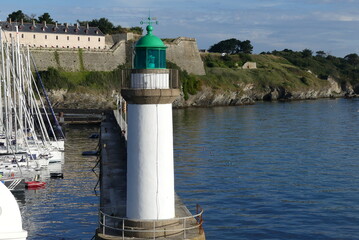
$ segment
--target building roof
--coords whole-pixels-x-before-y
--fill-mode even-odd
[[[21,32],[45,33],[54,34],[62,34],[85,35],[89,35],[104,36],[104,35],[98,27],[95,27],[81,26],[77,24],[71,26],[67,24],[62,25],[54,24],[46,24],[46,22],[42,23],[27,23],[7,22],[0,22],[0,25],[3,31],[16,31],[16,26],[18,26],[18,31]]]

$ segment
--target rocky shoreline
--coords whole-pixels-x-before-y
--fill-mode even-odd
[[[260,90],[256,89],[253,84],[247,84],[240,87],[241,91],[229,91],[217,90],[207,87],[202,87],[202,90],[193,95],[189,95],[189,99],[185,100],[182,94],[173,104],[174,108],[200,107],[227,106],[253,104],[258,101],[281,101],[300,100],[326,98],[347,98],[358,97],[359,86],[354,87],[349,84],[341,85],[329,77],[327,86],[321,89],[309,88],[305,90],[295,91],[290,91],[282,87],[270,87]],[[114,109],[116,102],[116,91],[109,94],[70,92],[66,90],[53,90],[49,92],[50,100],[55,108],[70,109]]]

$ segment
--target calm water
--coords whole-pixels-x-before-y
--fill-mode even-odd
[[[359,239],[359,137],[357,136],[359,120],[359,99],[351,100],[338,99],[282,103],[263,103],[250,106],[174,110],[174,126],[176,190],[188,207],[193,209],[197,202],[204,208],[205,232],[208,239]],[[66,161],[63,167],[64,179],[50,179],[45,189],[34,191],[26,191],[20,203],[24,218],[24,228],[29,231],[29,240],[38,239],[91,239],[97,226],[97,210],[98,198],[93,190],[98,179],[91,169],[96,164],[96,158],[86,158],[81,156],[82,151],[95,149],[98,141],[89,139],[90,133],[99,131],[94,127],[72,127],[67,131],[68,140],[66,144]]]
[[[188,205],[201,204],[205,211],[205,231],[208,239],[359,239],[359,99],[351,100],[338,99],[283,103],[267,103],[241,107],[225,107],[206,109],[187,109],[174,111],[175,147],[177,192]]]
[[[17,196],[23,216],[23,227],[27,230],[29,235],[28,240],[73,240],[84,239],[88,240],[92,238],[97,227],[98,198],[94,190],[98,179],[91,169],[96,165],[96,157],[82,157],[82,151],[95,150],[98,144],[98,140],[89,139],[90,134],[99,131],[97,127],[71,126],[66,128],[67,140],[65,143],[65,163],[62,167],[62,171],[64,175],[64,179],[50,179],[46,180],[47,184],[45,189],[37,190],[26,190],[24,196]]]

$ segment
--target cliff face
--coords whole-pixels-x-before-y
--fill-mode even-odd
[[[356,96],[352,86],[347,85],[342,89],[338,83],[329,77],[327,86],[320,89],[312,88],[294,91],[289,91],[282,87],[270,87],[260,90],[256,88],[253,84],[244,84],[240,87],[241,91],[229,91],[215,90],[211,88],[205,87],[195,95],[191,95],[187,101],[182,96],[174,102],[174,107],[187,107],[198,106],[202,107],[215,106],[241,105],[246,104],[252,104],[258,101],[296,100],[314,99],[323,98],[337,97],[352,96]]]

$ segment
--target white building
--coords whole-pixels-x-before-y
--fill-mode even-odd
[[[46,24],[46,22],[40,24],[33,22],[34,23],[13,22],[0,22],[0,26],[4,36],[3,41],[11,41],[11,39],[17,35],[21,44],[26,45],[32,48],[58,48],[71,49],[76,48],[89,49],[106,49],[105,40],[105,35],[97,27],[81,26],[77,24],[71,26],[67,24],[62,25],[54,24]],[[17,25],[18,33],[16,27]]]

